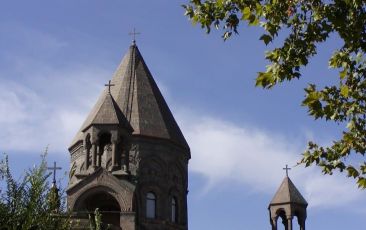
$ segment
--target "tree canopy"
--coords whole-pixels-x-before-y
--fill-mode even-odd
[[[71,224],[69,216],[64,212],[65,208],[65,200],[59,198],[59,191],[56,186],[50,187],[47,181],[50,175],[47,171],[46,161],[45,158],[46,154],[42,155],[41,164],[26,171],[19,181],[15,180],[11,172],[7,156],[0,161],[0,217],[1,229],[48,229],[63,230],[70,229]]]
[[[263,72],[258,72],[256,80],[256,86],[269,89],[280,83],[302,77],[301,68],[307,65],[311,57],[317,55],[317,45],[326,42],[333,35],[342,41],[341,47],[335,47],[333,54],[329,59],[329,68],[339,70],[337,84],[331,84],[321,88],[315,84],[309,84],[305,91],[305,98],[301,103],[308,108],[309,115],[317,119],[322,119],[345,125],[341,137],[329,146],[322,146],[313,142],[309,142],[300,162],[306,166],[315,165],[320,166],[324,174],[331,174],[336,170],[347,173],[349,177],[356,178],[359,188],[366,188],[366,162],[348,163],[347,159],[352,155],[365,155],[366,149],[366,62],[365,58],[366,42],[366,2],[362,0],[204,0],[190,0],[189,4],[183,5],[186,14],[194,23],[198,23],[208,33],[214,28],[223,31],[223,40],[229,39],[233,34],[237,34],[242,23],[246,23],[252,26],[261,26],[265,31],[259,38],[267,45],[277,39],[280,32],[286,36],[281,46],[266,52],[265,57],[270,63]]]
[[[7,154],[0,162],[0,230],[27,229],[47,230],[51,229],[55,230],[84,229],[96,230],[111,229],[111,226],[102,222],[102,215],[97,208],[93,214],[89,213],[89,226],[87,226],[79,220],[72,217],[72,215],[66,207],[66,200],[64,196],[64,190],[57,187],[53,182],[51,187],[47,181],[51,175],[47,171],[47,164],[46,160],[47,151],[41,156],[41,163],[25,171],[25,175],[22,175],[19,180],[15,180],[11,172]]]

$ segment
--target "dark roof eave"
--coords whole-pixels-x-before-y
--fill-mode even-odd
[[[116,123],[117,124],[113,124],[97,123],[91,123],[91,124],[87,126],[83,129],[82,128],[81,132],[84,132],[92,126],[99,126],[97,125],[104,126],[121,126],[124,130],[125,129],[126,129],[132,133],[134,131],[132,127],[130,126],[122,126],[121,125]]]
[[[308,203],[292,202],[281,202],[277,203],[273,203],[269,204],[268,208],[272,207],[270,206],[286,205],[290,204],[291,205],[298,205],[306,207],[308,206]]]
[[[171,143],[185,151],[186,151],[189,158],[190,159],[191,159],[191,155],[190,148],[188,145],[189,144],[182,144],[173,140],[168,138],[164,138],[153,136],[138,134],[132,134],[132,136],[136,137],[140,137],[145,138],[159,140],[167,141]]]

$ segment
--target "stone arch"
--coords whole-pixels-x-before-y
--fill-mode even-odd
[[[69,209],[75,211],[75,208],[78,208],[78,205],[82,198],[85,194],[89,194],[92,192],[101,190],[106,192],[113,196],[117,200],[122,211],[131,211],[132,207],[132,201],[130,203],[130,199],[132,200],[133,191],[127,190],[120,186],[115,184],[111,178],[107,177],[102,174],[96,183],[89,184],[74,192],[69,191],[69,196],[68,203]],[[80,187],[80,185],[76,187]],[[76,189],[78,188],[73,188]]]
[[[278,224],[278,219],[281,219],[282,223],[282,224],[284,227],[284,229],[288,229],[287,214],[285,208],[279,208],[277,209],[276,209],[272,216],[271,222],[272,228],[273,229],[277,230],[279,225],[280,226],[282,225]]]
[[[118,204],[119,211],[121,211],[121,210],[125,204],[124,203],[124,202],[120,200],[115,191],[108,187],[104,186],[97,186],[90,188],[85,191],[84,191],[77,197],[76,198],[72,208],[73,211],[83,211],[84,206],[85,202],[88,198],[92,197],[97,194],[106,194],[106,196],[114,199]]]
[[[94,212],[97,208],[102,215],[102,223],[107,225],[108,224],[114,226],[113,229],[119,229],[120,223],[120,215],[123,205],[118,197],[115,192],[111,189],[107,187],[101,186],[96,186],[86,191],[77,198],[73,208],[73,210],[80,213],[84,213],[92,216]]]

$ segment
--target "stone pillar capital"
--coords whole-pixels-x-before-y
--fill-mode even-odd
[[[287,221],[288,221],[287,225],[287,229],[289,230],[293,230],[292,222],[293,216],[287,216]]]

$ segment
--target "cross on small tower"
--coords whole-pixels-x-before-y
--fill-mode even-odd
[[[56,162],[54,162],[54,166],[52,167],[47,167],[48,170],[53,170],[53,184],[56,184],[56,170],[60,170],[63,168],[59,167],[56,167]]]
[[[282,169],[285,170],[286,170],[286,175],[288,178],[288,171],[292,169],[291,168],[290,169],[286,163],[286,167]]]
[[[137,43],[136,42],[135,38],[136,40],[136,35],[140,35],[141,33],[140,32],[136,32],[136,30],[134,27],[133,32],[130,32],[129,35],[132,36],[133,36],[133,44]]]
[[[111,84],[111,80],[109,80],[108,84],[105,84],[105,86],[108,86],[108,92],[110,93],[111,86],[116,86],[113,84]]]

